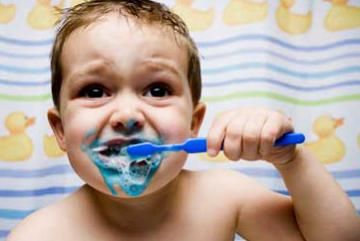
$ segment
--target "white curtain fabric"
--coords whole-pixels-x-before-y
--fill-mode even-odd
[[[306,134],[305,146],[315,153],[346,191],[358,210],[360,210],[360,12],[360,0],[341,1],[281,0],[242,0],[210,1],[162,0],[187,22],[199,47],[202,58],[203,96],[202,100],[208,104],[208,111],[200,134],[205,135],[213,118],[219,113],[229,109],[250,105],[266,106],[283,112],[293,119],[297,131]],[[65,154],[59,150],[47,121],[46,112],[51,105],[49,55],[54,35],[53,23],[57,18],[52,8],[71,6],[82,1],[76,0],[39,1],[0,0],[0,240],[4,240],[11,229],[31,212],[56,201],[74,191],[82,183],[70,168]],[[201,154],[190,156],[185,168],[195,169],[218,168],[231,168],[252,176],[275,191],[288,194],[279,174],[272,166],[264,162],[229,162],[223,155],[213,158]]]

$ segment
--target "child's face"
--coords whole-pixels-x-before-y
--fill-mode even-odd
[[[192,102],[187,76],[188,69],[187,52],[175,42],[173,36],[155,26],[139,25],[128,19],[112,15],[107,17],[87,27],[75,30],[65,42],[61,57],[63,80],[60,96],[60,114],[53,108],[48,114],[50,123],[62,149],[66,150],[72,165],[80,177],[87,183],[100,191],[120,196],[137,196],[156,191],[174,179],[183,167],[186,157],[185,153],[172,153],[134,160],[119,153],[118,149],[131,142],[148,141],[159,143],[179,143],[197,134],[206,108],[201,104],[194,108]]]

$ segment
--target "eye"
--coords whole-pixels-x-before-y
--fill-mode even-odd
[[[107,94],[105,88],[101,85],[97,84],[93,84],[85,87],[80,91],[79,96],[87,98],[101,98],[109,96],[108,92]]]
[[[172,93],[171,89],[167,84],[163,83],[153,83],[155,84],[151,84],[144,93],[144,96],[147,96],[159,98],[171,95]]]

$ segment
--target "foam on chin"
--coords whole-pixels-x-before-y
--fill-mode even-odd
[[[159,167],[163,158],[164,158],[163,154],[156,154],[146,157],[136,158],[132,158],[122,152],[110,153],[110,155],[102,155],[99,151],[95,151],[98,146],[98,141],[96,140],[89,145],[82,145],[82,149],[89,157],[99,170],[106,185],[113,195],[119,195],[113,186],[120,186],[123,192],[130,196],[138,196],[142,194],[149,185],[152,178]]]
[[[113,156],[109,157],[98,155],[96,158],[97,164],[103,167],[103,168],[112,169],[117,171],[119,175],[123,175],[127,177],[128,182],[139,184],[143,184],[146,180],[146,178],[150,173],[151,169],[161,158],[159,154],[150,156],[130,159],[129,156],[120,155],[118,156]]]

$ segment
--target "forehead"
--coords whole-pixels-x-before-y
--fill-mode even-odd
[[[61,57],[63,66],[66,67],[67,63],[64,59],[71,59],[71,64],[74,64],[74,61],[81,61],[85,58],[100,56],[110,60],[114,60],[124,54],[128,54],[132,56],[139,56],[139,58],[147,56],[155,57],[158,55],[173,61],[183,64],[187,67],[188,54],[186,42],[184,38],[167,27],[156,24],[146,24],[133,19],[132,17],[126,17],[115,14],[107,14],[107,15],[88,25],[77,29],[66,39],[62,50]]]

